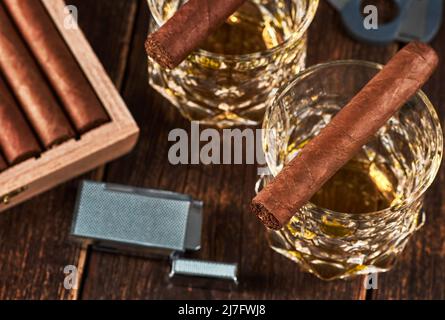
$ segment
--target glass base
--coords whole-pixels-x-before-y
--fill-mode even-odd
[[[280,230],[267,230],[267,239],[271,248],[276,252],[295,262],[301,270],[310,273],[323,280],[331,280],[351,278],[356,276],[387,272],[395,265],[397,258],[404,249],[411,235],[422,227],[425,222],[425,213],[421,206],[422,200],[406,212],[412,212],[401,223],[403,232],[389,230],[390,234],[386,235],[383,231],[378,234],[372,226],[364,232],[358,231],[356,223],[349,224],[335,220],[328,220],[316,221],[304,214],[305,208],[293,217],[291,221]],[[268,177],[263,177],[257,182],[256,189],[257,194],[269,181]],[[387,222],[382,222],[384,226]]]
[[[404,249],[399,247],[396,253],[392,251],[380,255],[368,263],[356,261],[355,262],[353,257],[350,262],[346,260],[343,262],[325,259],[301,252],[293,248],[287,248],[288,246],[281,241],[281,236],[278,236],[279,232],[270,232],[268,238],[270,246],[273,250],[293,261],[301,268],[301,270],[312,274],[322,280],[327,280],[325,281],[351,278],[362,275],[366,275],[390,271],[389,270],[396,264],[398,254]],[[360,260],[356,256],[355,259]]]

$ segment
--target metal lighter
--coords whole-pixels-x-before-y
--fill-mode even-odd
[[[196,251],[200,249],[201,243],[202,211],[203,202],[193,200],[190,196],[172,192],[129,187],[113,184],[83,181],[79,190],[71,232],[71,236],[85,245],[92,245],[96,248],[110,252],[126,253],[148,257],[168,257],[174,252]]]

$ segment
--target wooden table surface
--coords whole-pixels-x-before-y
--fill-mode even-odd
[[[257,176],[256,167],[251,165],[173,166],[168,163],[168,132],[174,128],[189,128],[189,123],[167,102],[147,85],[146,58],[143,47],[148,27],[149,11],[144,0],[71,0],[79,9],[79,23],[110,76],[121,93],[141,129],[141,138],[135,150],[130,154],[106,166],[54,189],[20,206],[0,215],[0,299],[275,299],[445,299],[445,167],[440,173],[426,197],[427,223],[412,239],[393,270],[379,277],[378,290],[366,291],[361,278],[345,281],[324,282],[299,270],[293,263],[268,248],[263,227],[249,212],[248,208]],[[199,258],[239,263],[241,278],[239,289],[231,292],[175,287],[168,282],[169,264],[165,262],[104,253],[90,249],[84,250],[69,242],[68,237],[79,181],[85,178],[137,186],[172,190],[190,194],[205,202],[205,212],[202,250],[198,253]],[[316,18],[309,31],[308,65],[339,59],[363,59],[384,63],[399,49],[397,44],[382,47],[365,45],[352,40],[347,36],[335,11],[322,0]],[[433,44],[444,61],[425,89],[440,115],[445,120],[445,23]],[[76,265],[80,271],[79,290],[66,290],[63,285],[64,275],[63,270],[66,265]]]

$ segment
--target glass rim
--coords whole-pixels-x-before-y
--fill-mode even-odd
[[[292,43],[300,40],[305,34],[315,17],[319,4],[319,0],[308,0],[308,9],[304,19],[297,30],[293,32],[285,41],[274,47],[266,50],[245,54],[220,54],[202,49],[198,49],[191,53],[204,57],[222,61],[239,60],[251,60],[263,58],[266,56],[273,55],[278,51]],[[152,15],[158,27],[162,26],[165,22],[161,16],[160,12],[153,7],[152,2],[154,0],[148,0],[148,4]]]
[[[402,211],[423,196],[434,181],[440,168],[442,161],[444,145],[443,134],[439,117],[432,103],[427,96],[422,90],[418,90],[417,94],[412,98],[417,97],[426,107],[432,120],[436,135],[435,139],[438,147],[435,151],[434,156],[431,160],[432,165],[425,174],[427,178],[423,183],[416,187],[414,191],[406,198],[401,201],[381,210],[359,214],[353,213],[340,212],[321,207],[309,201],[304,207],[308,207],[311,211],[319,210],[328,216],[341,219],[361,220],[377,216],[382,217],[395,212]],[[381,64],[364,60],[347,59],[349,60],[338,60],[317,64],[308,68],[300,73],[286,85],[280,89],[270,105],[267,107],[266,116],[267,117],[271,109],[276,105],[286,96],[291,89],[308,76],[327,68],[341,66],[358,66],[372,68],[376,70],[381,70],[384,66]],[[266,141],[267,131],[263,121],[263,141]],[[263,151],[266,155],[265,143],[263,143]]]

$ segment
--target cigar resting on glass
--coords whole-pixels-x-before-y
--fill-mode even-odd
[[[75,60],[70,50],[64,41],[43,5],[41,1],[4,0],[3,3],[32,52],[46,75],[54,90],[62,102],[66,112],[78,133],[82,134],[110,120],[101,103],[80,67]]]
[[[0,148],[7,162],[7,164],[11,166],[28,159],[39,155],[41,150],[39,144],[26,120],[22,114],[14,99],[9,92],[9,89],[0,75]]]
[[[6,169],[7,169],[7,165],[2,155],[0,153],[0,173]]]
[[[2,6],[0,4],[0,68],[19,102],[28,119],[44,146],[48,148],[61,143],[73,137],[74,135],[71,125],[50,89],[41,71],[15,29],[13,25]]]
[[[295,158],[286,165],[283,169],[252,201],[252,210],[265,225],[272,229],[281,229],[301,207],[307,203],[318,190],[343,166],[358,153],[361,149],[377,132],[425,83],[431,76],[438,64],[438,57],[433,49],[424,44],[412,42],[395,55],[387,65],[348,103],[316,137],[307,144]]]
[[[147,54],[151,57],[163,67],[172,69],[179,65],[185,58],[197,48],[247,0],[189,0],[158,30],[150,35],[147,40],[145,45]]]

